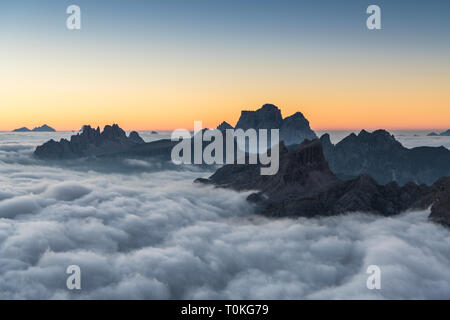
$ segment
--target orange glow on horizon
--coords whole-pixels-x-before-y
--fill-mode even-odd
[[[85,124],[102,127],[107,124],[117,123],[126,130],[170,130],[180,128],[192,129],[194,121],[201,120],[204,127],[213,128],[224,120],[235,126],[242,110],[256,110],[266,103],[272,103],[280,108],[284,118],[300,110],[309,121],[312,128],[317,130],[348,129],[425,129],[446,130],[450,128],[450,67],[448,62],[428,60],[419,57],[406,63],[399,56],[387,63],[372,63],[356,58],[352,61],[335,61],[307,56],[308,63],[295,65],[290,62],[278,61],[272,65],[256,59],[249,61],[225,61],[214,64],[193,60],[186,64],[158,57],[154,59],[121,61],[114,58],[99,60],[89,57],[81,57],[68,53],[67,61],[61,58],[60,52],[47,56],[43,55],[38,63],[22,50],[12,58],[0,52],[0,87],[3,91],[0,95],[0,130],[8,131],[25,126],[31,129],[46,123],[58,130],[78,130]]]

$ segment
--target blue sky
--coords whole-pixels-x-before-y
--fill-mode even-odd
[[[290,113],[300,106],[310,113],[315,113],[320,122],[328,113],[337,114],[341,108],[350,113],[360,104],[371,118],[380,104],[386,110],[398,107],[409,111],[412,104],[417,120],[425,116],[416,110],[428,108],[428,102],[433,103],[439,112],[448,107],[449,98],[445,93],[450,76],[450,1],[398,0],[394,1],[336,0],[297,1],[291,0],[191,0],[121,0],[41,0],[2,0],[0,4],[0,37],[4,49],[0,54],[0,67],[4,70],[3,81],[11,94],[0,103],[14,106],[23,115],[33,104],[50,112],[63,102],[56,99],[72,92],[80,97],[77,106],[86,105],[86,114],[93,105],[90,81],[99,86],[98,91],[106,94],[123,89],[123,98],[131,92],[140,98],[133,102],[137,114],[153,117],[167,123],[162,115],[142,113],[144,106],[156,101],[166,109],[169,115],[180,115],[186,119],[190,114],[178,112],[184,102],[193,114],[202,114],[218,101],[221,109],[214,110],[218,120],[229,119],[245,106],[255,106],[267,102],[282,104]],[[80,5],[82,14],[82,31],[66,30],[66,7],[72,4]],[[380,5],[382,14],[382,30],[371,31],[366,28],[366,8],[372,4]],[[385,100],[367,104],[363,97],[371,97],[374,91]],[[115,75],[129,82],[110,83]],[[14,102],[17,93],[24,94],[20,102]],[[73,75],[77,82],[69,83],[66,77]],[[25,79],[28,85],[11,84]],[[44,97],[45,90],[52,94],[55,98]],[[444,125],[436,120],[428,120],[440,127]],[[424,94],[416,97],[407,93],[419,94],[422,87]],[[116,96],[110,104],[118,108]],[[389,92],[398,85],[397,94]],[[179,95],[174,99],[171,90]],[[228,105],[231,111],[221,110]],[[37,81],[42,88],[34,88]],[[138,121],[130,119],[130,125]]]

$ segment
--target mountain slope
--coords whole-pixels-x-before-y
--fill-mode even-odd
[[[371,133],[363,130],[357,135],[351,134],[335,145],[331,143],[329,135],[325,134],[320,139],[323,146],[324,154],[330,166],[331,170],[344,179],[350,179],[362,174],[370,174],[378,183],[383,184],[395,181],[402,185],[411,181],[418,183],[425,183],[430,185],[441,177],[450,175],[450,151],[444,147],[419,147],[411,149],[406,148],[385,130],[378,130]]]

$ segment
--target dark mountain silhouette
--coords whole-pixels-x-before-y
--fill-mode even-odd
[[[171,155],[173,148],[181,141],[173,141],[169,139],[163,139],[151,142],[137,145],[112,155],[107,155],[110,156],[126,158],[156,158],[163,161],[171,161]],[[223,162],[225,162],[226,153],[225,151],[227,148],[227,142],[225,134],[222,135],[223,141]],[[192,150],[191,159],[191,163],[194,164],[194,139],[189,138],[190,149]],[[209,141],[201,141],[201,150],[204,150],[211,142]],[[233,140],[234,156],[235,160],[237,156],[237,143]],[[205,128],[202,130],[202,134],[210,130]],[[202,166],[207,166],[206,164],[202,164]],[[246,157],[249,155],[245,155]]]
[[[42,145],[37,147],[34,154],[37,158],[43,159],[60,160],[82,158],[87,157],[110,158],[156,158],[163,161],[171,161],[171,155],[172,149],[180,142],[167,139],[163,139],[147,143],[134,131],[127,137],[125,132],[117,124],[105,127],[102,133],[99,128],[94,129],[87,125],[82,128],[79,134],[71,136],[70,140],[62,139],[58,142],[51,140]],[[190,138],[191,149],[193,150],[194,141]],[[211,142],[203,142],[203,148]],[[208,129],[202,129],[203,133]],[[192,163],[194,162],[192,157]]]
[[[425,208],[432,204],[431,211],[429,218],[431,221],[445,225],[450,227],[450,177],[443,177],[437,181],[433,184],[431,193],[421,198],[418,203],[418,207]]]
[[[218,126],[217,127],[218,130],[223,131],[227,129],[234,129],[231,125],[224,121],[225,122],[223,122]]]
[[[39,127],[35,127],[35,128],[31,130],[26,127],[24,127],[17,129],[13,130],[13,132],[55,132],[56,130],[45,124],[43,126]]]
[[[316,139],[312,141],[306,140],[296,149],[288,150],[283,145],[280,149],[280,171],[274,176],[260,176],[260,165],[226,165],[219,169],[208,179],[197,179],[196,182],[211,184],[219,187],[230,188],[241,191],[246,190],[253,190],[258,191],[248,196],[248,201],[255,203],[260,213],[270,216],[280,216],[311,217],[336,215],[351,212],[366,212],[386,216],[394,215],[411,208],[426,208],[434,203],[431,220],[440,222],[448,220],[449,214],[448,197],[450,193],[450,178],[443,178],[431,187],[423,184],[419,185],[411,182],[402,187],[394,182],[385,185],[381,185],[368,175],[361,175],[352,180],[346,181],[341,180],[333,174],[328,165],[323,153],[320,141]],[[445,191],[440,185],[447,185]],[[442,199],[439,203],[436,198]]]
[[[427,135],[428,136],[450,136],[450,129],[446,131],[439,134],[435,132],[432,132]]]
[[[13,132],[31,132],[31,130],[26,127],[21,127],[23,128],[19,128],[12,131]]]
[[[36,132],[55,132],[56,130],[49,126],[45,124],[39,127],[36,127],[31,131]]]
[[[240,118],[236,125],[236,129],[241,129],[245,130],[250,129],[279,129],[280,141],[284,141],[285,145],[298,144],[307,139],[312,139],[316,138],[316,134],[311,129],[308,120],[304,117],[302,113],[298,112],[284,119],[282,118],[281,111],[274,105],[270,104],[266,104],[256,111],[242,111]]]
[[[85,130],[83,127],[81,137],[73,136],[70,141],[63,139],[60,142],[50,141],[36,149],[35,154],[37,157],[50,159],[64,159],[91,156],[134,157],[156,157],[169,161],[172,149],[178,142],[167,139],[146,143],[128,144],[130,143],[117,143],[117,141],[110,143],[106,143],[107,137],[98,132],[90,133],[92,129],[83,134]],[[308,121],[299,112],[283,120],[279,109],[273,105],[265,105],[257,111],[243,111],[240,119],[238,123],[239,128],[246,130],[251,128],[256,129],[280,129],[280,139],[284,139],[290,141],[302,141],[308,137],[316,137],[314,132],[310,129]],[[229,123],[224,122],[217,127],[221,131],[234,128]],[[210,143],[203,143],[204,146]],[[101,147],[98,146],[100,140]]]
[[[352,133],[334,146],[331,142],[329,134],[325,134],[320,138],[323,148],[324,154],[333,172],[342,179],[350,179],[362,174],[370,174],[379,184],[385,184],[391,181],[395,181],[402,185],[410,181],[421,183],[431,184],[441,177],[450,175],[450,151],[444,147],[420,147],[409,149],[405,147],[390,134],[384,130],[378,130],[371,133],[363,130],[357,135]]]
[[[94,129],[89,126],[84,126],[81,133],[72,136],[70,140],[62,139],[58,142],[51,140],[42,145],[37,147],[34,153],[36,157],[47,159],[69,159],[90,156],[99,156],[110,155],[130,148],[137,145],[145,144],[144,140],[140,137],[138,133],[133,131],[127,138],[125,131],[115,124],[111,126],[105,126],[103,132],[100,131],[100,128]]]
[[[358,135],[351,134],[335,145],[331,143],[330,137],[327,133],[320,138],[325,157],[332,172],[336,174],[340,179],[351,180],[363,174],[369,174],[380,184],[385,184],[394,181],[402,185],[411,182],[431,184],[441,177],[450,175],[450,150],[443,147],[421,147],[410,149],[406,148],[385,130],[378,130],[372,133],[362,130]],[[49,159],[62,159],[91,156],[114,157],[137,157],[146,158],[157,157],[170,162],[172,148],[179,143],[168,139],[148,143],[144,143],[136,133],[132,133],[128,139],[123,132],[120,139],[113,137],[113,141],[108,142],[109,135],[97,132],[89,134],[92,128],[80,137],[72,137],[71,141],[63,140],[59,142],[50,141],[36,150],[36,156]],[[236,127],[246,130],[252,128],[280,128],[280,135],[286,140],[292,142],[296,141],[297,145],[284,143],[290,149],[296,148],[305,137],[315,137],[315,133],[310,130],[308,122],[300,112],[283,119],[280,111],[276,106],[268,104],[255,111],[243,111]],[[233,128],[228,123],[224,122],[217,127],[222,131]],[[208,143],[202,143],[205,148]],[[117,127],[117,131],[124,131]]]
[[[280,146],[280,164],[278,174],[271,176],[260,175],[260,169],[261,165],[257,164],[253,165],[226,165],[215,172],[210,178],[210,182],[221,186],[230,187],[236,190],[260,190],[273,195],[282,189],[286,192],[301,190],[303,192],[314,192],[322,186],[329,187],[329,185],[338,181],[337,177],[331,172],[325,159],[323,156],[320,144],[317,139],[311,144],[307,139],[298,150],[294,151],[288,150],[283,143]]]
[[[244,130],[251,129],[280,129],[283,119],[280,110],[275,106],[271,104],[265,104],[259,109],[255,111],[242,111],[239,119],[235,127]]]
[[[287,145],[295,144],[301,142],[306,139],[313,139],[317,138],[316,134],[310,129],[309,121],[305,118],[303,114],[297,111],[296,113],[284,119],[280,128],[280,140],[284,142]]]

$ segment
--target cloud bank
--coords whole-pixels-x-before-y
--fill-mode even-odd
[[[247,194],[195,185],[191,181],[200,176],[208,176],[210,172],[170,171],[130,173],[87,171],[42,165],[32,160],[8,163],[0,159],[0,295],[2,299],[253,299],[375,299],[422,298],[437,299],[450,298],[450,278],[447,273],[450,262],[450,230],[427,221],[428,212],[409,212],[394,218],[380,218],[362,213],[321,219],[269,219],[256,215],[245,199]],[[66,288],[66,267],[74,264],[81,267],[81,291],[71,291]],[[378,265],[381,269],[381,290],[369,290],[366,286],[368,265]],[[26,159],[26,154],[18,156],[11,149],[8,156]],[[147,166],[142,162],[128,161],[128,165]]]

